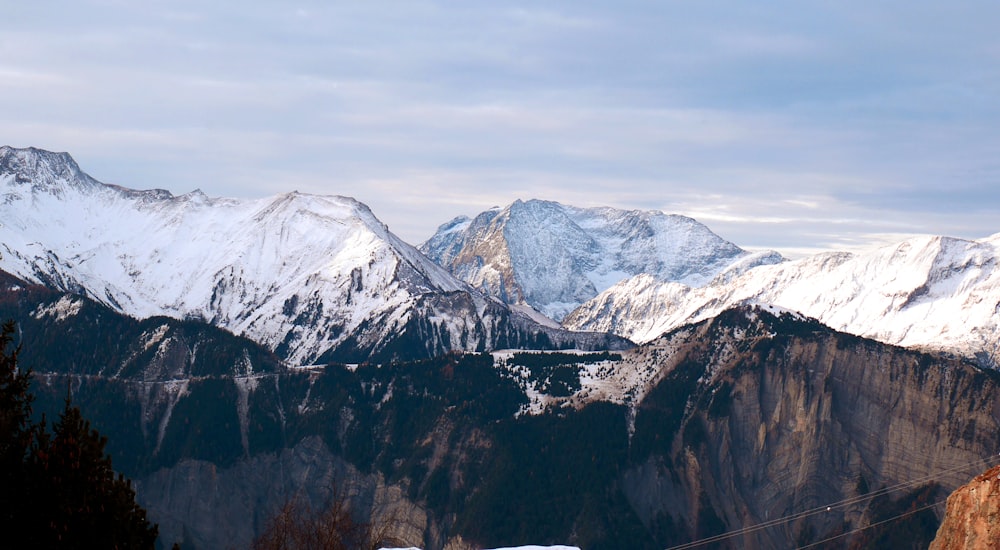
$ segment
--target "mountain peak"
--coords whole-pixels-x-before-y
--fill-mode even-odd
[[[638,279],[612,287],[576,310],[563,324],[571,329],[609,331],[642,344],[673,328],[711,317],[735,303],[754,301],[796,310],[838,330],[896,345],[946,351],[977,360],[982,366],[997,367],[1000,355],[995,344],[1000,325],[997,291],[1000,287],[1000,273],[995,269],[1000,260],[1000,242],[994,239],[968,240],[937,236],[919,236],[863,253],[829,252],[779,264],[727,270],[706,286],[695,288]]]
[[[528,345],[571,346],[602,346],[622,340],[605,335],[582,335],[540,326],[526,316],[478,293],[394,235],[364,204],[352,198],[292,192],[259,199],[209,198],[198,190],[177,197],[164,190],[140,191],[101,183],[83,174],[68,154],[7,148],[0,149],[0,232],[0,268],[33,283],[87,295],[116,310],[140,318],[162,315],[185,319],[200,319],[253,339],[294,363],[352,359],[390,358]]]
[[[33,147],[25,148],[16,148],[4,145],[0,150],[0,178],[7,179],[16,186],[31,184],[32,190],[45,190],[56,193],[66,185],[90,187],[100,184],[81,170],[73,158],[67,152],[53,152]]]
[[[472,218],[458,219],[441,227],[435,235],[421,246],[422,251],[457,277],[510,304],[527,305],[558,321],[577,307],[623,279],[645,273],[660,281],[674,281],[692,285],[706,284],[735,261],[749,254],[711,232],[707,227],[690,218],[668,215],[658,211],[623,210],[610,207],[581,208],[541,199],[518,200],[502,209],[490,209]],[[767,263],[779,262],[781,257],[757,256],[757,260]]]

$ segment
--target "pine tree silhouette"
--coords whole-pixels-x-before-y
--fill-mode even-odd
[[[0,332],[0,484],[4,488],[0,493],[0,532],[9,533],[17,529],[20,523],[24,504],[22,500],[27,493],[27,485],[25,475],[25,461],[29,448],[34,440],[32,426],[30,421],[32,397],[27,393],[30,380],[30,372],[20,372],[17,367],[18,348],[9,351],[15,329],[13,322],[6,322]]]
[[[2,454],[4,490],[0,499],[0,530],[15,547],[46,548],[106,548],[110,549],[153,548],[158,532],[156,525],[150,526],[145,511],[135,503],[135,493],[129,481],[114,472],[110,457],[104,453],[107,439],[91,427],[67,394],[64,409],[50,434],[44,418],[38,423],[32,423],[30,417],[32,396],[29,392],[30,372],[19,371],[17,364],[18,348],[8,353],[14,331],[13,323],[7,322],[0,333],[0,450]]]

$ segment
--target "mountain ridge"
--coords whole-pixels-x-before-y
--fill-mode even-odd
[[[459,281],[390,232],[366,205],[347,197],[308,195],[295,192],[259,199],[209,198],[199,191],[177,196],[161,190],[141,191],[103,184],[83,173],[69,155],[33,149],[18,150],[3,148],[0,176],[1,269],[33,282],[87,295],[118,310],[142,318],[156,315],[201,319],[256,340],[294,363],[309,364],[337,349],[361,359],[382,354],[410,330],[422,325],[421,341],[410,335],[411,349],[397,348],[392,354],[425,354],[453,350],[473,350],[535,340],[540,345],[626,345],[616,337],[570,333],[540,325]],[[447,311],[447,304],[461,302],[460,315]]]
[[[581,208],[550,201],[520,199],[507,206],[489,209],[472,218],[461,216],[441,225],[435,234],[418,248],[426,255],[469,284],[510,304],[526,304],[557,321],[581,304],[622,279],[645,272],[661,281],[685,281],[693,285],[704,284],[742,259],[742,270],[760,264],[780,262],[782,258],[774,252],[752,255],[716,235],[694,219],[655,211],[624,210],[607,207]]]
[[[1000,254],[1000,238],[996,235],[975,241],[937,236],[917,237],[862,253],[830,252],[780,264],[757,267],[729,279],[721,279],[700,288],[656,281],[648,276],[637,276],[612,287],[568,316],[563,325],[578,330],[605,330],[643,342],[677,326],[707,318],[738,303],[765,303],[799,311],[834,328],[892,344],[946,351],[975,359],[984,366],[995,367],[1000,359],[1000,272],[996,268]]]

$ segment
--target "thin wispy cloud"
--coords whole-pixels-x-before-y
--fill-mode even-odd
[[[1000,231],[1000,134],[1000,40],[993,27],[1000,8],[984,1],[937,6],[898,3],[592,2],[424,2],[245,2],[241,3],[85,1],[59,5],[20,2],[7,7],[0,25],[0,132],[7,144],[69,151],[97,179],[135,187],[159,187],[181,194],[198,187],[213,196],[259,196],[295,190],[357,197],[405,239],[418,243],[449,218],[520,199],[545,198],[583,206],[604,205],[690,214],[740,245],[798,252],[881,243],[887,234],[938,233],[974,238]]]

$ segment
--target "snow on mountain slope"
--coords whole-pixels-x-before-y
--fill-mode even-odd
[[[791,262],[757,267],[734,277],[722,277],[707,286],[695,288],[675,283],[662,283],[645,274],[624,281],[607,290],[566,317],[564,325],[573,329],[607,330],[640,342],[650,341],[670,329],[714,316],[735,304],[750,302],[767,303],[803,313],[839,330],[902,346],[946,350],[977,359],[983,364],[996,366],[1000,361],[1000,271],[996,270],[1000,247],[1000,234],[982,240],[972,241],[943,237],[918,237],[861,254],[826,253]]]
[[[176,197],[163,190],[137,191],[100,183],[81,172],[69,154],[0,147],[0,268],[27,280],[84,294],[139,319],[156,315],[202,319],[258,341],[294,363],[307,363],[345,345],[374,352],[411,326],[418,315],[426,318],[421,333],[438,339],[428,347],[471,349],[490,346],[501,328],[537,330],[530,321],[485,298],[394,236],[364,205],[350,198],[305,195],[294,192],[260,200],[212,199],[197,191]],[[447,311],[456,301],[461,302],[461,314]]]
[[[702,348],[711,359],[706,374],[713,376],[720,365],[730,363],[762,340],[774,338],[780,331],[777,326],[808,328],[832,332],[817,321],[778,307],[759,304],[744,304],[729,309],[703,322],[681,326],[628,350],[617,353],[592,353],[540,352],[540,356],[564,357],[559,368],[575,371],[579,383],[560,390],[545,377],[552,377],[553,368],[530,368],[515,360],[519,353],[507,350],[493,352],[494,363],[519,385],[528,399],[519,414],[539,414],[569,406],[580,408],[590,403],[602,401],[625,405],[630,408],[630,419],[634,420],[635,407],[655,385],[695,347]],[[527,357],[538,352],[520,353]]]
[[[525,202],[519,200],[506,207],[488,210],[472,219],[461,217],[441,226],[436,234],[419,248],[457,277],[510,304],[527,304],[557,321],[578,306],[623,279],[646,272],[658,281],[678,281],[693,286],[705,284],[739,260],[744,270],[756,265],[780,262],[782,258],[776,252],[750,255],[735,245],[724,240],[693,219],[651,211],[629,211],[610,208],[578,208],[548,201],[532,200]]]

